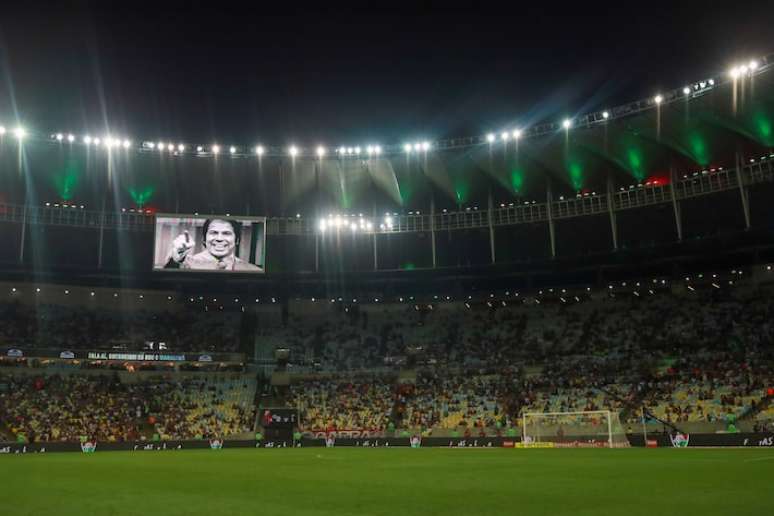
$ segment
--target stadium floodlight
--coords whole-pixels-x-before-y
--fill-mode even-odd
[[[5,127],[0,125],[0,135],[4,135],[6,133],[6,129]]]
[[[361,149],[358,145],[358,147],[355,147],[354,152],[354,153],[359,155],[361,151]]]
[[[20,127],[16,127],[13,132],[15,137],[20,140],[24,138],[27,134],[26,130],[24,128]]]
[[[430,149],[430,144],[428,141],[424,141],[422,144],[422,150],[426,152],[427,151]]]
[[[216,155],[220,153],[220,146],[216,144],[211,147],[212,153]]]
[[[325,147],[322,146],[318,146],[316,150],[318,157],[322,157],[326,154],[326,150]]]
[[[231,146],[229,149],[230,154],[235,154],[237,150],[235,146]]]
[[[101,142],[100,138],[96,137],[92,140],[94,144],[98,146]]]
[[[148,148],[153,149],[155,148],[155,143],[153,142],[147,142],[147,144],[146,144]]]
[[[196,147],[196,151],[199,153],[203,152],[203,146],[200,145]]]
[[[522,134],[521,130],[517,129],[512,131],[512,136],[514,139],[518,139],[521,138]]]
[[[565,129],[569,129],[570,128],[572,123],[570,119],[564,119],[562,123],[562,127]]]
[[[350,147],[348,147],[347,150],[347,154],[351,154],[350,155],[354,153],[354,148]]]
[[[748,67],[745,65],[741,65],[739,68],[739,73],[742,74],[746,74],[748,71]]]
[[[501,133],[501,140],[506,141],[508,140],[510,136],[508,132],[505,131]]]
[[[289,154],[293,157],[297,156],[298,152],[298,148],[295,146],[291,146],[289,149]]]
[[[373,229],[373,224],[369,221],[367,222],[366,223],[366,228],[368,231],[372,231]]]
[[[177,146],[178,153],[179,152],[183,152],[185,149],[185,145],[181,143]]]
[[[175,147],[174,144],[170,143],[168,143],[167,148],[167,150],[171,152],[174,151]]]
[[[321,219],[319,222],[318,226],[320,231],[324,233],[327,227],[327,224],[325,220],[326,219]]]
[[[691,91],[689,87],[687,86],[683,88],[683,94],[688,95],[689,95]]]
[[[73,143],[75,140],[75,136],[72,134],[68,134],[67,136],[67,140],[69,143]]]
[[[128,149],[131,145],[131,141],[127,139],[125,139],[122,144],[125,149]]]
[[[608,111],[603,111],[602,115],[603,117],[603,119],[609,119],[610,115]]]
[[[374,148],[374,152],[376,155],[380,155],[382,151],[381,146],[377,145]]]
[[[63,141],[64,137],[65,136],[61,133],[57,133],[55,136],[56,140],[60,142]]]
[[[753,60],[751,60],[748,65],[749,69],[752,71],[756,70],[758,68],[758,64],[757,61]]]
[[[487,134],[486,138],[489,143],[493,143],[495,140],[495,135],[492,133],[488,133],[490,134]]]
[[[729,70],[729,75],[732,79],[736,79],[739,77],[740,73],[740,71],[738,67],[734,67]]]
[[[412,148],[411,144],[407,144],[409,143],[405,144],[404,145],[404,150],[406,153],[410,153],[412,149]]]
[[[157,145],[157,149],[162,153],[165,147],[165,146],[163,142],[158,142]]]
[[[340,155],[346,154],[346,148],[344,147],[340,147],[337,151]]]
[[[419,151],[421,150],[421,144],[419,143],[415,143],[413,147],[413,150],[418,152]]]
[[[356,223],[353,222],[350,224],[350,228],[352,232],[353,232],[357,231],[358,227]]]
[[[715,82],[714,79],[710,78],[709,80],[708,78],[708,83],[710,86],[714,86]]]
[[[654,101],[657,105],[662,103],[663,101],[663,96],[659,94],[654,97]]]
[[[366,151],[368,155],[372,155],[374,151],[373,146],[370,145],[366,147]]]

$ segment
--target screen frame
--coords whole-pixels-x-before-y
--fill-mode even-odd
[[[268,218],[265,216],[243,216],[237,215],[215,214],[165,213],[154,213],[153,218],[154,222],[153,241],[154,248],[151,258],[151,271],[154,273],[179,273],[194,274],[198,273],[209,274],[213,273],[228,276],[235,275],[264,275],[267,273],[266,258],[267,222]],[[259,272],[245,271],[226,271],[214,269],[207,269],[157,268],[156,263],[155,248],[158,237],[159,223],[159,218],[196,219],[200,219],[203,221],[209,219],[236,220],[242,222],[259,223],[263,225],[263,229],[261,241],[261,255],[262,265],[255,263],[253,264],[263,269]],[[254,250],[257,241],[250,243]]]

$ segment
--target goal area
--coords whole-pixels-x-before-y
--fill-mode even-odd
[[[569,448],[592,447],[599,447],[620,448],[629,447],[629,443],[619,419],[618,412],[606,410],[599,411],[549,412],[526,412],[522,414],[522,439],[524,447],[565,447]]]

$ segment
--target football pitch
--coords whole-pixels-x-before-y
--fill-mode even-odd
[[[435,515],[595,515],[703,515],[762,515],[774,512],[774,449],[580,449],[570,450],[464,449],[431,449],[308,448],[302,449],[240,449],[137,452],[57,453],[0,456],[0,516],[45,515],[210,515],[388,515],[392,516]]]

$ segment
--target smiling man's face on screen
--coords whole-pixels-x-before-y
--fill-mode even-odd
[[[210,223],[205,236],[205,240],[206,248],[210,254],[219,259],[235,254],[237,236],[231,223],[220,219],[215,219]]]

